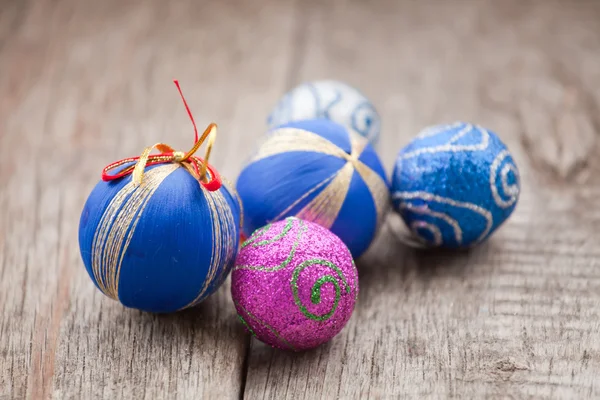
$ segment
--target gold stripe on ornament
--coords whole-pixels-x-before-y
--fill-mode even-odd
[[[228,273],[227,264],[231,263],[237,252],[235,245],[237,239],[235,220],[232,211],[221,190],[211,192],[203,188],[201,188],[206,199],[212,224],[212,235],[211,258],[208,272],[200,289],[196,297],[189,303],[181,308],[186,308],[194,305],[201,301],[206,294],[211,284],[223,281]]]
[[[119,279],[123,258],[128,248],[142,214],[148,204],[149,200],[166,177],[179,168],[179,164],[169,164],[151,169],[146,173],[144,179],[139,185],[132,180],[124,186],[110,202],[103,214],[94,235],[92,246],[92,268],[95,279],[101,291],[111,298],[118,300]]]
[[[223,184],[235,199],[239,207],[240,213],[239,217],[240,221],[239,225],[240,229],[243,229],[244,217],[244,213],[243,204],[235,187],[230,181],[222,176],[221,175],[221,179]]]
[[[383,221],[383,217],[389,205],[389,197],[388,186],[381,176],[374,171],[368,166],[357,159],[364,150],[367,144],[366,140],[353,131],[349,131],[352,149],[352,153],[358,154],[355,160],[353,160],[353,165],[367,186],[376,207],[377,221],[378,226]]]
[[[271,133],[265,140],[251,162],[255,162],[271,156],[288,152],[298,151],[315,152],[329,155],[348,161],[343,167],[308,190],[279,214],[272,221],[278,220],[284,217],[296,206],[317,190],[326,185],[320,194],[295,215],[298,217],[316,222],[329,229],[337,218],[348,193],[354,169],[358,172],[368,188],[375,205],[378,225],[382,222],[384,213],[389,205],[388,188],[384,180],[368,166],[359,160],[360,156],[369,142],[353,130],[347,128],[351,146],[351,155],[330,141],[312,132],[295,128],[280,128]]]
[[[314,192],[331,181],[338,175],[339,171],[338,170],[328,177],[324,179],[311,188],[291,204],[278,215],[273,219],[268,222],[275,222],[279,220],[284,218],[290,211]]]
[[[336,220],[339,213],[346,198],[354,171],[353,165],[348,161],[337,173],[335,177],[315,198],[295,215],[299,218],[315,222],[329,229]]]
[[[332,142],[312,132],[300,129],[292,128],[281,128],[271,132],[250,162],[255,162],[274,155],[295,151],[313,152],[320,153],[342,158],[346,153]]]

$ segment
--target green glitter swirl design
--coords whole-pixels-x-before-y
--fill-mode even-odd
[[[286,219],[286,224],[283,229],[281,233],[273,237],[272,239],[264,240],[257,242],[258,238],[262,236],[271,228],[272,224],[273,223],[269,224],[253,233],[249,239],[242,245],[242,249],[243,248],[251,244],[255,247],[265,246],[273,243],[281,239],[287,235],[293,227],[294,219],[290,217]]]
[[[302,263],[294,269],[290,282],[295,303],[303,314],[308,318],[315,321],[325,321],[333,316],[338,306],[343,290],[349,295],[351,289],[341,269],[330,261],[322,259],[311,259]],[[318,315],[310,312],[302,302],[299,296],[298,281],[300,275],[303,270],[314,265],[320,265],[330,268],[335,274],[321,276],[311,288],[311,302],[316,305],[321,303],[321,287],[327,283],[334,284],[335,298],[332,307],[326,314]],[[298,222],[298,232],[289,254],[284,261],[274,267],[244,265],[236,266],[233,270],[249,270],[265,272],[275,272],[287,267],[293,258],[295,254],[301,238],[307,227],[303,220],[293,217],[288,217],[281,233],[268,240],[260,240],[271,228],[273,224],[269,224],[255,231],[242,246],[242,248],[251,245],[255,247],[265,246],[276,242],[287,236],[294,227],[294,223]],[[249,317],[272,332],[280,341],[293,350],[295,349],[271,327],[264,323],[240,306]],[[239,316],[243,324],[254,334],[246,320]],[[354,279],[356,288],[358,277],[356,273]],[[358,291],[355,292],[355,301],[358,295]],[[350,253],[353,267],[354,262]],[[343,283],[342,287],[339,282]]]
[[[335,312],[338,306],[341,295],[341,289],[338,279],[342,281],[347,294],[350,294],[350,288],[340,268],[331,262],[323,259],[312,259],[304,262],[294,269],[291,281],[291,285],[295,302],[303,314],[309,319],[317,321],[324,321],[330,318]],[[302,271],[305,269],[315,265],[325,266],[333,270],[337,276],[330,275],[326,275],[318,279],[312,287],[311,292],[311,302],[318,305],[321,301],[321,287],[326,283],[330,283],[334,285],[335,291],[335,298],[331,310],[321,316],[310,312],[302,302],[299,296],[299,291],[297,282]]]
[[[272,267],[260,266],[250,266],[246,265],[236,266],[233,270],[243,270],[241,269],[266,272],[274,272],[283,269],[288,266],[295,254],[298,245],[301,239],[302,235],[306,230],[306,226],[303,220],[291,217],[290,217],[286,219],[287,223],[281,233],[272,239],[260,241],[255,244],[258,247],[273,243],[278,240],[280,240],[288,234],[292,229],[295,221],[298,221],[298,231],[297,236],[288,255],[284,261],[278,265]],[[270,228],[271,224],[270,224],[254,233],[246,242],[247,243],[252,240],[252,244]]]
[[[238,303],[234,302],[236,308],[240,309],[251,319],[259,325],[265,328],[271,332],[283,345],[294,351],[298,350],[293,346],[284,338],[274,328],[262,321],[257,317],[251,313],[245,308]],[[252,330],[246,320],[238,313],[238,317],[242,322],[255,337],[257,337],[256,333]]]
[[[257,230],[243,243],[241,247],[244,248],[253,243],[261,236],[267,231],[271,228],[272,224],[269,224],[265,226],[264,227]]]
[[[239,319],[245,327],[250,333],[252,336],[257,337],[256,333],[253,330],[242,316],[238,314],[238,317]]]

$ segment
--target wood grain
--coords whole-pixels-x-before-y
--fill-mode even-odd
[[[347,328],[329,345],[299,356],[275,351],[253,340],[245,393],[248,398],[509,398],[597,398],[600,390],[595,380],[600,370],[600,324],[597,317],[600,304],[598,206],[592,199],[600,193],[598,130],[600,72],[600,4],[592,2],[489,2],[390,2],[315,2],[303,3],[304,20],[311,21],[303,33],[306,44],[301,67],[293,83],[332,75],[361,87],[379,107],[384,122],[380,152],[387,166],[392,166],[397,150],[425,125],[462,119],[474,120],[500,133],[512,150],[521,169],[523,193],[515,214],[490,242],[468,253],[423,253],[407,249],[399,242],[403,223],[391,215],[374,248],[359,262],[361,291],[357,308]]]
[[[198,2],[190,1],[0,0],[0,399],[199,398],[600,398],[600,272],[600,157],[600,3],[592,0],[422,1],[282,0]],[[216,120],[220,129],[213,160],[223,175],[233,181],[256,139],[263,134],[265,117],[282,92],[303,80],[333,77],[360,87],[378,106],[384,121],[380,150],[389,171],[397,151],[424,125],[461,119],[475,121],[499,133],[510,147],[521,170],[523,193],[514,216],[487,244],[467,253],[413,251],[400,244],[401,220],[390,214],[371,251],[359,262],[361,291],[357,308],[348,326],[329,344],[302,354],[288,354],[249,340],[238,323],[229,296],[229,283],[197,308],[172,315],[154,315],[129,310],[101,295],[93,286],[80,261],[77,239],[80,209],[105,163],[138,153],[147,145],[162,140],[183,151],[191,144],[192,130],[170,79],[178,78],[200,126]]]
[[[124,2],[116,0],[97,2],[54,1],[8,2],[3,4],[0,60],[2,103],[0,234],[1,263],[0,270],[0,398],[60,399],[129,398],[240,398],[248,339],[238,323],[230,299],[228,284],[198,308],[169,316],[151,315],[127,309],[100,294],[93,286],[80,260],[77,235],[80,211],[103,166],[116,159],[139,154],[148,145],[162,140],[184,151],[191,147],[194,133],[171,79],[178,78],[200,126],[216,120],[221,130],[213,156],[223,175],[233,180],[241,162],[239,147],[254,140],[246,134],[246,124],[261,125],[270,100],[283,91],[289,54],[291,4],[272,1],[266,11],[249,4],[146,1]],[[260,111],[255,104],[265,104]]]

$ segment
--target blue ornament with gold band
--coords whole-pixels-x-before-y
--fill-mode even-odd
[[[381,119],[372,102],[359,90],[343,82],[332,80],[319,80],[303,83],[292,89],[281,98],[268,117],[269,128],[274,128],[288,122],[315,119],[329,119],[351,129],[368,140],[373,146],[378,142],[381,126]]]
[[[248,236],[257,229],[271,223],[291,216],[317,223],[333,232],[347,245],[355,258],[360,256],[369,246],[375,235],[389,204],[389,185],[381,161],[367,140],[353,130],[326,119],[317,119],[292,122],[280,126],[270,131],[252,158],[242,171],[237,181],[237,190],[244,206],[244,233]]]
[[[159,144],[145,149],[141,156],[125,159],[111,164],[104,169],[102,178],[88,198],[80,218],[79,239],[81,255],[88,273],[96,286],[106,295],[129,307],[151,312],[163,313],[176,311],[198,304],[217,289],[223,282],[234,265],[238,250],[242,215],[241,204],[234,189],[224,181],[207,161],[216,132],[216,125],[211,124],[199,139],[197,133],[194,147],[187,153],[174,151],[169,145]],[[208,139],[207,155],[203,159],[192,154]],[[184,98],[184,103],[196,130],[192,116]],[[160,154],[150,154],[155,147]]]
[[[509,217],[516,207],[520,191],[519,171],[509,150],[496,134],[484,128],[466,122],[458,122],[453,124],[428,127],[399,152],[392,180],[392,197],[394,206],[414,235],[426,246],[453,248],[471,247],[484,241]]]

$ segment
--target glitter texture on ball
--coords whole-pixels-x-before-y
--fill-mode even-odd
[[[283,96],[269,116],[268,123],[271,128],[293,121],[322,118],[331,120],[355,131],[368,140],[371,144],[375,144],[379,138],[381,122],[380,117],[371,101],[364,96],[359,90],[345,83],[333,80],[320,80],[301,84]]]
[[[297,351],[311,349],[329,341],[341,331],[351,317],[358,293],[358,274],[349,250],[337,236],[319,225],[293,217],[266,226],[256,231],[243,245],[232,273],[232,297],[240,319],[250,333],[271,346],[286,350]]]
[[[506,145],[492,131],[467,123],[459,122],[454,124],[434,126],[424,130],[399,153],[392,180],[392,195],[394,206],[413,233],[428,245],[450,248],[471,247],[487,239],[512,213],[519,198],[520,186],[518,169]]]

